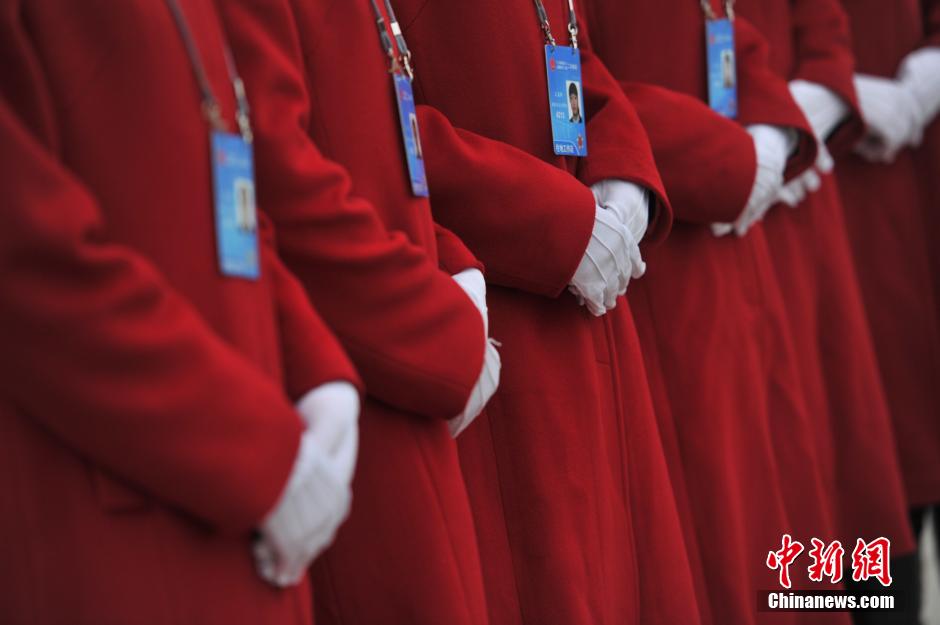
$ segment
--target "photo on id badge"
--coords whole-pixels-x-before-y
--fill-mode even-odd
[[[587,149],[583,90],[581,76],[580,51],[572,47],[546,45],[545,49],[549,102],[554,153],[558,155],[587,156]]]

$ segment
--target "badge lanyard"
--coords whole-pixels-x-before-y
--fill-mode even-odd
[[[713,10],[710,0],[699,0],[707,20],[714,20],[718,19]],[[725,17],[731,21],[734,21],[735,16],[734,11],[734,0],[724,0]]]
[[[404,37],[390,0],[383,0],[392,33],[395,38],[395,46],[389,36],[385,20],[376,0],[370,0],[381,45],[389,61],[389,71],[392,75],[409,178],[413,195],[420,197],[427,197],[429,193],[424,164],[423,152],[412,86],[413,73],[412,56]]]
[[[725,18],[719,18],[715,13],[709,0],[699,0],[706,19],[706,54],[709,106],[721,115],[734,119],[737,115],[738,107],[734,28],[734,0],[724,0]]]
[[[541,0],[534,0],[539,21],[547,43],[555,47],[556,43],[551,30],[547,13]],[[577,37],[578,33],[578,29],[576,13],[573,4],[573,0],[568,0],[568,15],[569,19],[568,28],[572,48],[577,49],[578,45]]]
[[[224,276],[257,279],[260,275],[260,270],[253,160],[251,145],[253,138],[250,122],[250,113],[244,84],[238,75],[228,45],[224,49],[226,64],[237,102],[236,120],[240,133],[230,133],[221,113],[221,108],[210,84],[197,46],[184,13],[177,0],[164,0],[174,20],[183,43],[201,93],[201,108],[210,130],[211,166],[212,164],[217,252],[220,269]]]
[[[587,157],[586,130],[580,52],[578,48],[578,27],[576,14],[572,0],[568,0],[568,28],[571,46],[558,46],[552,33],[547,13],[541,0],[534,0],[537,16],[545,38],[545,58],[550,118],[554,153],[558,155]]]

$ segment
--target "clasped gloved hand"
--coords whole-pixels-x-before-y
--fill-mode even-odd
[[[488,324],[488,310],[486,302],[486,285],[482,273],[476,269],[467,269],[453,276],[458,285],[464,290],[476,306],[482,316],[486,337],[484,364],[480,375],[473,389],[463,412],[448,421],[451,435],[455,438],[467,428],[482,411],[499,386],[501,367],[501,360],[496,347],[498,343],[489,337]]]
[[[635,241],[639,243],[645,235],[649,222],[649,212],[648,191],[637,185],[620,179],[605,179],[591,186],[597,205],[616,213],[621,222],[629,229]]]
[[[788,132],[778,127],[760,124],[746,127],[754,142],[757,164],[755,181],[744,210],[733,224],[712,223],[712,230],[715,236],[723,236],[733,232],[742,238],[753,225],[763,219],[768,210],[776,203],[784,182],[783,176],[788,158],[795,140],[792,131]]]
[[[862,113],[868,129],[866,137],[856,146],[855,151],[869,161],[891,163],[900,151],[906,147],[919,145],[923,131],[921,121],[923,113],[914,95],[898,81],[861,74],[855,74],[855,85]]]
[[[358,417],[360,408],[358,392],[350,383],[332,382],[316,388],[302,398],[297,407],[307,425],[287,484],[277,503],[260,526],[260,537],[254,547],[256,566],[261,577],[275,586],[284,587],[300,583],[311,563],[332,541],[337,530],[349,513],[352,495],[351,488],[358,448]]]
[[[898,74],[898,82],[911,96],[918,105],[917,112],[917,122],[921,132],[931,123],[940,110],[940,47],[925,47],[909,53],[902,62]]]
[[[604,189],[592,189],[596,196],[602,193],[611,204],[611,208],[607,208],[597,202],[595,208],[595,222],[587,248],[568,288],[577,298],[580,304],[585,305],[593,315],[600,316],[615,307],[617,298],[625,293],[630,279],[640,278],[645,272],[646,266],[642,258],[636,233],[646,229],[642,212],[649,212],[645,193],[638,186],[634,192],[614,184]],[[633,186],[623,181],[603,181]]]
[[[793,97],[809,122],[817,142],[818,150],[817,160],[813,166],[783,186],[779,195],[779,200],[792,207],[796,207],[811,193],[818,191],[822,182],[822,176],[832,172],[834,165],[834,161],[826,146],[826,141],[835,129],[849,114],[849,108],[843,100],[829,89],[818,84],[801,80],[793,80],[789,86]]]

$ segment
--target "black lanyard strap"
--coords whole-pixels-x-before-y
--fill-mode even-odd
[[[545,36],[546,43],[552,46],[556,46],[556,41],[552,33],[547,12],[543,4],[542,0],[534,0],[539,21],[542,30]],[[578,28],[576,12],[574,7],[573,0],[567,0],[568,6],[568,31],[570,35],[571,47],[578,48]]]
[[[708,20],[715,20],[717,17],[711,5],[710,0],[700,0],[701,6],[705,15]],[[733,22],[735,16],[734,11],[734,0],[724,0],[724,6],[726,17]]]
[[[221,108],[209,82],[201,56],[184,13],[177,0],[164,0],[172,15],[183,42],[202,96],[202,109],[204,116],[213,129],[226,132],[227,128],[221,114]],[[227,68],[237,103],[236,120],[243,139],[249,143],[253,140],[250,122],[250,112],[244,83],[237,73],[230,50],[226,44],[224,51]]]
[[[385,54],[389,57],[391,65],[391,71],[395,72],[400,66],[411,81],[414,75],[412,61],[412,55],[408,47],[390,0],[384,0],[384,5],[388,14],[389,24],[397,46],[399,55],[395,55],[395,50],[388,32],[385,19],[376,0],[370,0],[374,14],[381,45]]]

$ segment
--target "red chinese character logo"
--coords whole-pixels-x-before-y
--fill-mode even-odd
[[[811,538],[812,548],[808,553],[814,562],[808,568],[810,581],[822,582],[824,577],[829,577],[834,584],[840,582],[843,576],[843,558],[845,551],[840,542],[837,540],[827,545],[817,538]]]
[[[865,581],[872,577],[876,579],[885,587],[889,586],[892,582],[890,571],[890,540],[881,537],[866,544],[860,537],[852,553],[853,581]]]
[[[768,552],[766,563],[771,570],[779,569],[779,582],[782,588],[791,588],[791,583],[789,571],[789,567],[804,550],[803,544],[798,541],[793,541],[789,534],[784,534],[782,540],[782,545],[781,550]]]

